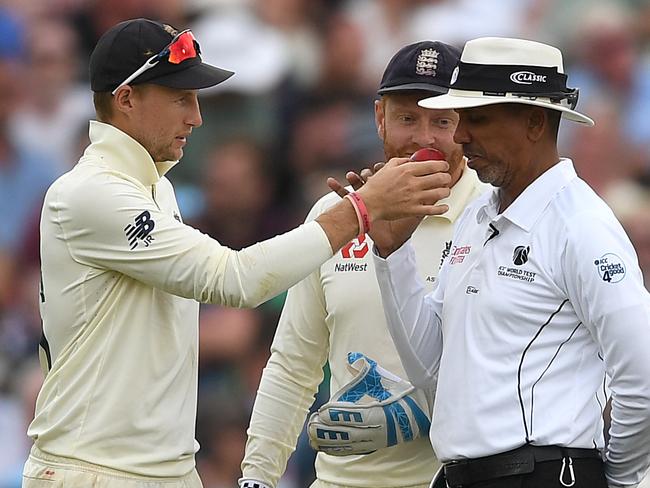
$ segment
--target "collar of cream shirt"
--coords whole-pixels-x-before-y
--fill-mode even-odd
[[[530,184],[501,215],[527,232],[529,232],[557,193],[567,186],[577,175],[571,160],[563,157],[559,162],[550,168]],[[494,189],[486,198],[485,204],[481,208],[477,214],[477,222],[482,222],[486,217],[494,220],[497,216],[499,204],[499,189]]]
[[[150,155],[142,145],[130,136],[112,125],[92,120],[90,121],[89,136],[91,143],[85,150],[84,155],[99,159],[110,168],[135,178],[146,186],[150,186],[158,182],[178,161],[154,162]]]
[[[446,204],[450,207],[448,211],[438,216],[426,217],[429,218],[444,218],[454,223],[464,210],[467,205],[470,194],[475,191],[477,186],[483,185],[487,188],[492,188],[491,186],[480,182],[475,171],[466,166],[466,159],[464,159],[464,163],[463,171],[460,178],[452,188],[449,196],[443,199],[439,200],[438,204]]]

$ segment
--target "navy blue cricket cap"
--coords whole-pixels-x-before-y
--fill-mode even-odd
[[[91,88],[95,92],[111,92],[128,77],[141,67],[148,59],[164,50],[179,32],[169,25],[143,18],[139,18],[121,22],[110,29],[101,36],[91,55],[89,68]],[[129,85],[149,83],[180,89],[198,89],[211,87],[224,81],[235,73],[201,62],[199,43],[195,41],[197,56],[184,60],[177,64],[170,63],[166,58],[162,60],[129,83]]]
[[[444,94],[448,92],[452,74],[460,59],[461,50],[453,46],[437,41],[422,41],[405,46],[396,53],[389,62],[383,75],[378,92],[379,95],[395,92],[399,92],[415,90],[430,92],[432,96]]]

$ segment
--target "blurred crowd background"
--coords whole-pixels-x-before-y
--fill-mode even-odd
[[[381,74],[390,57],[405,44],[424,39],[438,39],[461,46],[468,39],[488,35],[520,37],[548,42],[563,49],[570,86],[581,87],[579,109],[597,120],[595,129],[562,124],[561,153],[573,158],[579,172],[615,210],[637,248],[646,283],[650,283],[650,3],[644,0],[325,0],[0,0],[0,488],[20,487],[20,474],[30,443],[25,433],[42,377],[36,356],[41,327],[38,309],[38,219],[44,191],[55,178],[73,166],[87,144],[88,121],[94,114],[87,72],[88,57],[100,34],[121,20],[143,16],[162,20],[179,28],[191,27],[200,43],[205,61],[237,72],[227,83],[202,93],[203,127],[193,133],[182,162],[169,175],[176,186],[183,219],[232,248],[241,248],[287,230],[301,222],[313,202],[327,191],[325,179],[384,158],[374,125],[373,102]],[[200,320],[200,385],[197,435],[202,447],[197,461],[206,488],[231,488],[236,486],[249,414],[283,301],[283,295],[254,310],[236,310],[203,305]],[[313,478],[313,454],[303,438],[280,487],[306,488]]]

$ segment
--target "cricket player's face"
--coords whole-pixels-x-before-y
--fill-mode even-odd
[[[199,106],[197,90],[186,90],[170,88],[151,84],[147,84],[137,91],[137,112],[133,114],[136,122],[134,138],[143,144],[155,162],[180,160],[183,155],[183,150],[193,128],[201,126],[202,122]]]
[[[394,157],[409,157],[417,150],[423,148],[434,148],[443,152],[450,167],[449,171],[452,176],[452,182],[456,182],[463,170],[462,147],[454,142],[453,136],[458,120],[458,114],[453,110],[434,110],[420,107],[417,102],[427,96],[427,92],[414,92],[412,93],[398,93],[385,95],[379,100],[375,102],[375,119],[379,136],[383,142],[386,161]]]
[[[476,171],[480,180],[498,187],[509,187],[518,177],[518,166],[527,161],[525,157],[527,146],[527,107],[515,104],[497,104],[488,106],[456,110],[460,117],[453,139],[462,146],[464,155],[468,158],[468,166]]]

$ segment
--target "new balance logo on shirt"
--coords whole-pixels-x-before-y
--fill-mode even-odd
[[[131,250],[135,249],[141,242],[147,248],[154,239],[150,234],[155,227],[155,223],[151,216],[150,212],[145,210],[136,217],[133,224],[128,224],[124,230]]]

